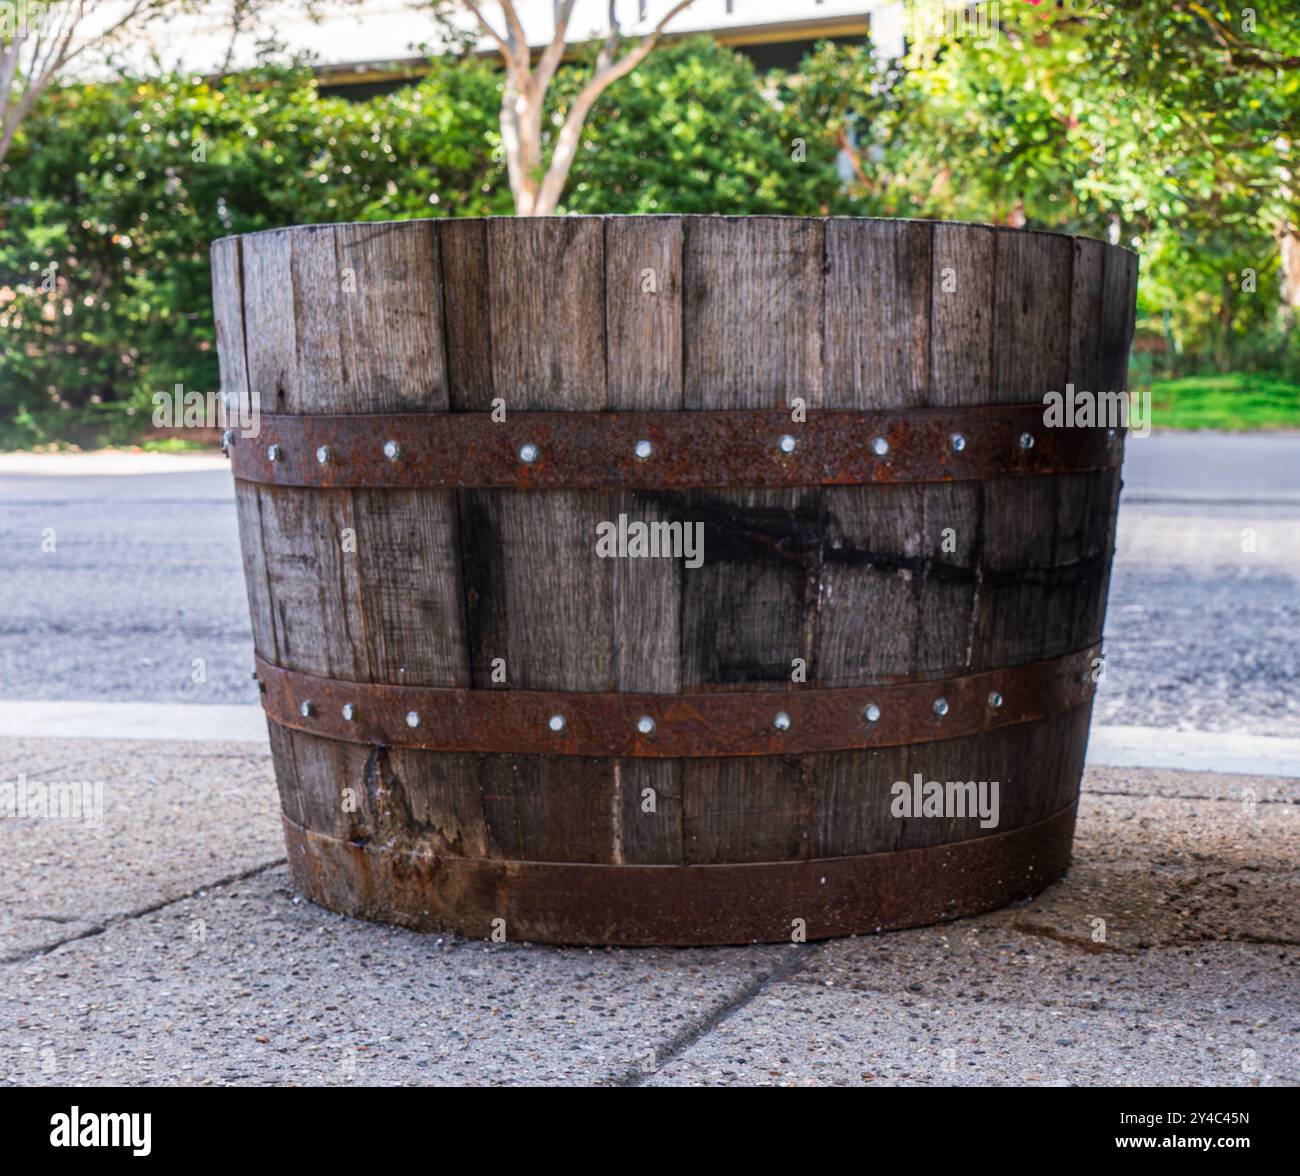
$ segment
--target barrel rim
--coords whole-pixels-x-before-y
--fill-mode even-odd
[[[607,221],[674,221],[684,223],[701,222],[716,223],[720,221],[747,222],[767,221],[819,223],[879,223],[939,226],[1087,242],[1140,257],[1139,253],[1128,246],[1081,234],[1072,234],[1050,229],[1020,228],[983,222],[925,218],[862,217],[845,215],[809,216],[782,214],[663,213],[643,214],[609,214],[575,213],[549,216],[520,216],[513,214],[464,217],[430,217],[372,221],[312,222],[272,227],[213,238],[210,245],[294,231],[304,232],[335,228],[388,228],[446,223],[539,222]]]

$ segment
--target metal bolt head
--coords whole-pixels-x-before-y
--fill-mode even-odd
[[[386,459],[390,461],[396,461],[401,455],[401,448],[399,443],[395,440],[390,439],[384,443],[382,452]]]
[[[405,720],[408,727],[415,728],[419,726],[421,721],[419,713],[413,710],[406,713]]]
[[[890,449],[888,441],[882,437],[875,437],[871,444],[873,453],[877,456],[882,457],[888,454]]]
[[[995,691],[989,694],[988,699],[988,705],[994,709],[998,709],[1002,707],[1003,703],[1003,697],[999,692]]]
[[[947,715],[949,711],[949,704],[945,698],[941,697],[935,700],[933,704],[933,710],[937,717],[943,717]]]
[[[779,731],[787,731],[792,725],[792,721],[788,713],[781,711],[776,714],[773,721],[774,728]]]
[[[656,724],[652,717],[647,715],[639,718],[637,725],[637,729],[641,734],[646,735],[652,734],[656,728]]]
[[[1020,434],[1019,445],[1022,449],[1028,450],[1033,448],[1035,442],[1032,433],[1027,432]]]
[[[311,717],[314,713],[315,709],[312,702],[304,700],[300,704],[299,710],[302,717],[307,718]]]
[[[328,446],[320,446],[316,451],[316,459],[318,463],[325,464],[329,462],[331,458],[331,452]]]
[[[784,434],[779,438],[778,445],[781,451],[788,454],[795,450],[797,443],[795,438],[789,434]]]
[[[342,715],[345,720],[352,721],[355,719],[356,711],[354,704],[350,703],[345,703],[342,708]]]
[[[558,713],[551,716],[548,721],[548,727],[553,732],[558,733],[564,730],[566,726],[566,718],[561,714]]]
[[[540,450],[534,443],[526,443],[519,448],[518,455],[520,460],[527,464],[535,463],[540,455]]]
[[[881,708],[876,704],[873,703],[866,706],[863,711],[863,715],[867,722],[874,723],[880,719],[881,715]]]
[[[966,446],[966,440],[962,434],[958,433],[951,436],[951,443],[952,449],[956,452],[960,452],[964,450]]]
[[[270,444],[267,449],[267,457],[272,462],[280,461],[282,457],[282,450],[280,444]]]
[[[653,452],[653,447],[650,441],[645,439],[641,439],[636,442],[634,448],[634,453],[637,458],[643,460],[651,456]]]

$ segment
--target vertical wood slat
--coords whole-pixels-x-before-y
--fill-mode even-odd
[[[480,218],[444,220],[438,224],[444,292],[444,332],[450,408],[454,411],[490,412],[494,395],[487,241],[487,220]]]
[[[685,285],[683,394],[687,409],[766,408],[789,406],[798,398],[811,408],[822,406],[824,222],[788,219],[707,217],[687,221],[683,245]],[[705,567],[683,573],[681,670],[683,687],[711,682],[791,682],[794,658],[812,662],[816,643],[821,555],[821,494],[814,490],[695,492],[683,496],[686,518],[704,523]],[[687,861],[757,860],[756,855],[809,856],[811,804],[802,761],[795,757],[773,757],[763,762],[687,761],[682,768]]]
[[[243,284],[244,274],[243,251],[245,242],[240,238],[225,238],[213,243],[212,266],[214,314],[222,387],[233,399],[243,421],[249,421],[254,407],[246,355]],[[268,578],[262,532],[259,487],[236,482],[235,487],[236,511],[240,536],[241,552],[255,650],[262,657],[273,660],[278,656],[273,621],[274,603]],[[250,436],[244,443],[256,443]]]
[[[339,393],[322,383],[316,403],[325,409],[340,399],[353,412],[435,412],[449,409],[441,249],[434,221],[413,224],[336,225],[333,244],[340,344]],[[366,626],[366,656],[372,680],[421,685],[468,686],[470,679],[460,568],[460,536],[455,492],[352,490],[357,562],[362,568],[360,607]],[[348,754],[343,771],[361,798],[352,836],[365,833],[400,845],[411,841],[419,829],[424,843],[445,852],[480,853],[484,849],[479,757],[464,755],[437,757],[402,749],[367,754],[361,749]],[[328,273],[329,257],[321,256],[320,265]]]
[[[223,391],[230,399],[229,410],[237,410],[243,418],[253,410],[245,352],[242,243],[238,236],[216,240],[212,246],[212,273],[214,324]]]
[[[614,690],[613,568],[595,555],[596,524],[609,516],[609,495],[569,491],[541,494],[507,490],[473,490],[461,492],[461,526],[467,537],[462,559],[474,685],[522,689]],[[486,304],[489,339],[471,335],[471,346],[490,355],[490,388],[505,401],[505,411],[602,409],[607,406],[605,319],[604,225],[600,218],[576,217],[553,221],[499,218],[486,222],[483,236],[484,268],[444,272],[449,287],[448,328]],[[488,855],[531,858],[559,854],[570,860],[611,861],[616,764],[600,759],[506,755],[486,757],[481,765]],[[506,681],[494,683],[490,669],[494,658],[505,659]],[[476,246],[468,231],[455,247],[466,254]]]
[[[273,584],[278,652],[281,664],[343,678],[452,686],[468,683],[453,498],[449,492],[336,490],[321,494],[263,489],[258,507],[270,552],[268,578]],[[267,234],[249,239],[248,247],[264,272],[289,263],[281,281],[252,298],[264,341],[251,374],[256,385],[275,380],[279,407],[298,412],[436,411],[447,407],[438,252],[432,226],[424,223],[395,234],[393,226],[326,226],[285,234]],[[297,772],[304,781],[303,804],[343,836],[363,823],[399,828],[436,793],[428,758],[399,750],[378,759],[362,748],[291,733],[285,738]],[[440,775],[465,781],[466,757],[450,757]],[[351,788],[361,808],[350,820],[340,802],[343,788]],[[315,461],[315,454],[289,454],[287,460]]]
[[[1020,664],[1044,658],[1050,610],[1058,577],[1053,564],[1058,516],[1058,479],[1051,476],[989,482],[985,485],[984,564],[977,667]],[[994,397],[1001,403],[1040,403],[1046,391],[1064,392],[1068,374],[1073,250],[1069,239],[1054,235],[1001,230],[995,236],[992,372]]]
[[[608,218],[604,226],[607,398],[610,409],[683,409],[682,325],[683,321],[682,222],[680,217]],[[618,690],[676,694],[682,685],[679,662],[682,577],[695,574],[675,559],[615,559],[612,572],[614,678]],[[615,765],[611,806],[613,861],[646,864],[682,861],[684,828],[681,763],[671,760],[624,759]],[[614,521],[625,514],[631,522],[680,521],[680,504],[672,494],[611,492],[608,519]]]
[[[929,403],[931,332],[931,272],[933,261],[933,226],[925,222],[831,218],[825,226],[825,407],[886,408],[922,407]]]

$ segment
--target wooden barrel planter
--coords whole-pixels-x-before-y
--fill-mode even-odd
[[[1124,441],[1122,429],[1047,426],[1045,393],[1124,389],[1134,310],[1136,257],[1090,239],[967,225],[882,220],[665,216],[473,219],[299,227],[219,240],[212,248],[223,387],[259,420],[230,443],[257,659],[295,885],[320,905],[370,919],[473,936],[584,944],[719,944],[826,937],[932,923],[1034,895],[1066,870],[1099,655]],[[975,800],[999,785],[996,818]]]

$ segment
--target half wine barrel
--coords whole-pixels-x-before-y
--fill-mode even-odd
[[[818,938],[924,924],[985,910],[1037,893],[1067,869],[1101,640],[1124,444],[1123,422],[1048,425],[1045,396],[1123,390],[1134,319],[1136,257],[1126,249],[1064,235],[959,224],[844,218],[639,216],[459,219],[293,227],[215,241],[212,252],[222,386],[242,419],[229,435],[257,663],[294,882],[313,902],[364,918],[472,936],[583,944],[715,944]]]

